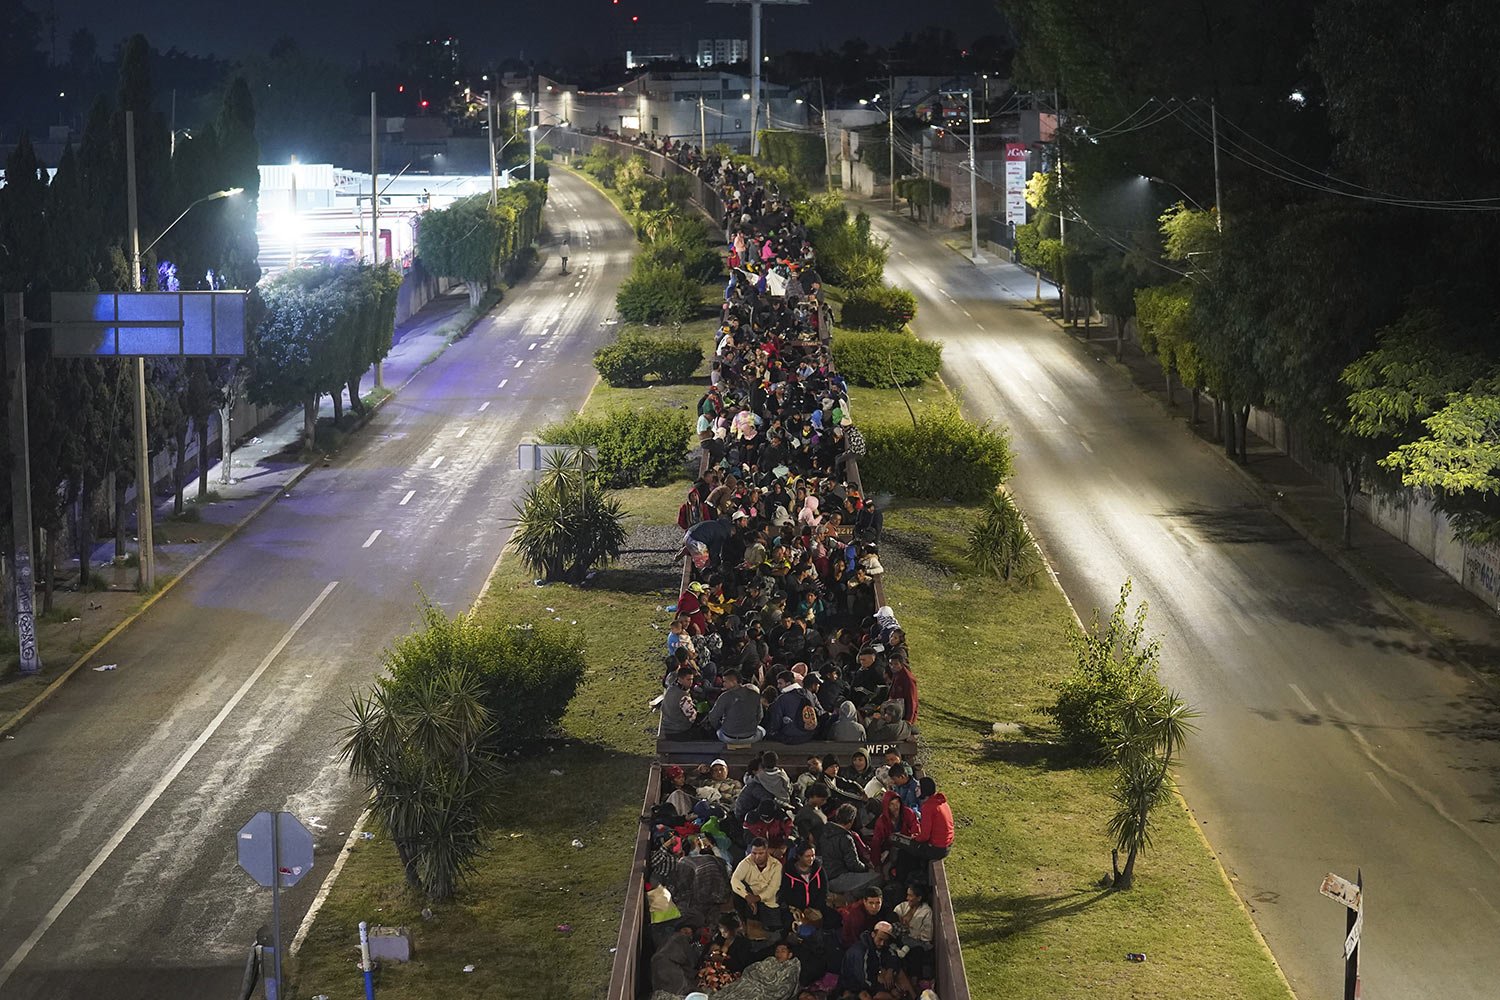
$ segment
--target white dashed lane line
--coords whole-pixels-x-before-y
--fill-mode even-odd
[[[468,427],[467,426],[460,428],[456,436],[457,438],[461,438],[467,433]]]
[[[369,536],[362,545],[362,548],[370,548],[382,532],[382,529],[375,529]]]
[[[500,383],[497,386],[498,389],[503,389],[508,382],[508,378],[506,379],[502,379]]]
[[[521,367],[524,362],[524,359],[518,359],[513,367],[517,368]]]
[[[487,410],[491,404],[490,401],[486,401],[478,407],[479,412],[483,412]]]
[[[528,351],[535,350],[538,345],[538,342],[532,342],[528,347]],[[544,333],[545,336],[545,330]]]
[[[430,467],[430,469],[434,470],[438,468],[443,462],[446,456],[439,456],[433,463]]]
[[[412,490],[407,492],[403,498],[399,501],[398,506],[406,506],[414,496],[416,491]]]

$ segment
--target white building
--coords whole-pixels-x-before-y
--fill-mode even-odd
[[[566,120],[582,131],[606,130],[627,135],[646,133],[697,143],[704,138],[710,146],[721,142],[736,147],[747,147],[752,123],[748,78],[736,73],[685,72],[646,73],[607,93],[593,93],[543,89],[538,97],[543,125]],[[755,119],[755,128],[807,128],[809,122],[807,105],[798,103],[788,87],[762,80],[762,105]]]
[[[706,68],[715,65],[736,63],[748,60],[750,56],[749,41],[744,39],[699,39],[697,45],[696,65]]]

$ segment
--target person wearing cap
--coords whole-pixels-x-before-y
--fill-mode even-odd
[[[744,683],[739,669],[727,669],[720,676],[724,687],[704,721],[704,729],[715,733],[716,738],[726,744],[744,744],[757,742],[765,737],[766,731],[762,724],[762,707],[760,691],[754,684]]]
[[[729,809],[734,804],[743,788],[743,783],[731,776],[727,761],[722,758],[716,758],[707,765],[699,765],[696,775],[696,783],[700,793],[705,795],[705,789],[711,789],[717,794],[719,802]]]
[[[900,960],[892,947],[893,927],[889,921],[877,921],[872,929],[864,932],[846,952],[840,973],[839,988],[856,993],[892,988],[904,974],[900,969]]]
[[[707,593],[707,586],[700,582],[694,581],[680,594],[677,606],[677,614],[686,617],[696,634],[705,634],[708,630],[708,621],[701,598]]]

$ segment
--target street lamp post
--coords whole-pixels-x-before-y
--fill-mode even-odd
[[[143,593],[154,589],[154,542],[151,481],[147,429],[144,356],[134,358],[134,436],[137,490],[137,526],[139,542],[138,587]],[[218,191],[193,201],[142,251],[139,238],[134,118],[134,111],[126,110],[127,208],[133,291],[144,291],[141,269],[143,255],[149,253],[196,205],[238,194],[243,189],[235,188]]]
[[[973,89],[971,85],[968,92],[969,138],[969,161],[971,208],[971,258],[973,263],[978,264],[980,257],[978,233],[977,172],[977,161],[973,98]]]

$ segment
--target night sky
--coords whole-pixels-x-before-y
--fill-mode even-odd
[[[271,0],[190,2],[162,8],[151,19],[141,16],[142,4],[115,0],[55,0],[59,56],[66,57],[68,35],[86,25],[98,36],[100,53],[108,53],[121,38],[140,30],[162,51],[175,46],[192,53],[231,57],[267,49],[279,35],[294,36],[304,47],[340,60],[383,59],[393,55],[395,41],[425,33],[458,35],[466,60],[513,57],[562,58],[584,51],[613,54],[632,14],[645,26],[689,26],[692,37],[745,37],[749,35],[748,6],[725,7],[698,0],[567,0],[556,2],[505,0],[310,0]],[[814,0],[806,7],[765,8],[765,44],[768,50],[815,48],[858,36],[878,45],[929,24],[951,25],[960,41],[1004,29],[994,0]],[[46,10],[47,3],[32,3],[33,10]]]

